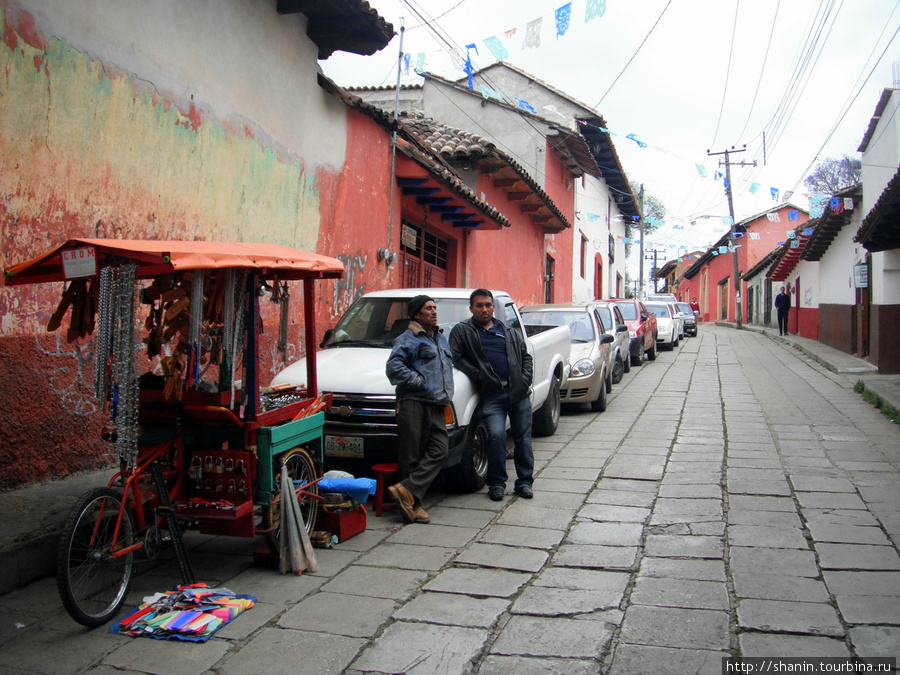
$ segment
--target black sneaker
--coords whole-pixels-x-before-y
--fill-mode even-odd
[[[533,498],[533,492],[532,487],[526,484],[515,487],[515,493],[520,497],[525,499],[529,499]]]
[[[502,486],[490,486],[488,493],[489,498],[494,501],[498,501],[502,500],[504,496],[505,490]]]

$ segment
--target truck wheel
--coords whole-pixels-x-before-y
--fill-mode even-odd
[[[560,386],[559,380],[557,376],[553,375],[550,383],[550,387],[547,398],[541,408],[533,414],[533,433],[538,436],[551,436],[556,432],[559,422],[561,405]]]
[[[460,462],[454,466],[447,469],[443,472],[448,488],[453,491],[470,493],[480,490],[485,484],[487,469],[488,428],[482,419],[476,419],[468,428]]]
[[[657,356],[657,340],[655,335],[653,341],[651,348],[647,350],[647,359],[650,361],[654,361]]]

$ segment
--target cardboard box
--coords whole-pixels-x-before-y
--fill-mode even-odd
[[[319,511],[315,525],[315,530],[324,530],[337,536],[340,543],[366,530],[366,508],[363,503],[350,510],[342,511],[330,511],[327,504],[320,504]]]

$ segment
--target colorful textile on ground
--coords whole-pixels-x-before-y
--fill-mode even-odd
[[[248,595],[235,595],[231,590],[220,588],[210,588],[204,582],[187,586],[178,586],[175,590],[161,593],[149,598],[133,612],[112,626],[109,632],[136,637],[201,642],[208,640],[217,630],[254,605],[257,599]]]

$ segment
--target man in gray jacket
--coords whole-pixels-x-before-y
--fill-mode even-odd
[[[514,443],[514,460],[517,476],[514,486],[515,493],[526,499],[533,498],[533,482],[532,417],[530,391],[533,379],[533,361],[522,334],[494,316],[493,295],[488,289],[476,289],[470,296],[471,319],[457,323],[451,332],[450,341],[455,366],[468,376],[481,397],[481,413],[488,429],[488,467],[486,479],[490,500],[499,501],[503,499],[507,479],[505,442],[506,438],[505,422],[508,414]]]
[[[450,348],[437,324],[437,308],[433,299],[426,295],[418,295],[408,302],[409,327],[395,340],[386,365],[386,374],[396,391],[398,434],[398,454],[402,480],[388,489],[408,522],[427,523],[431,520],[421,504],[427,490],[442,468],[449,451],[449,442],[444,413],[445,407],[450,404],[454,393],[453,370]]]

